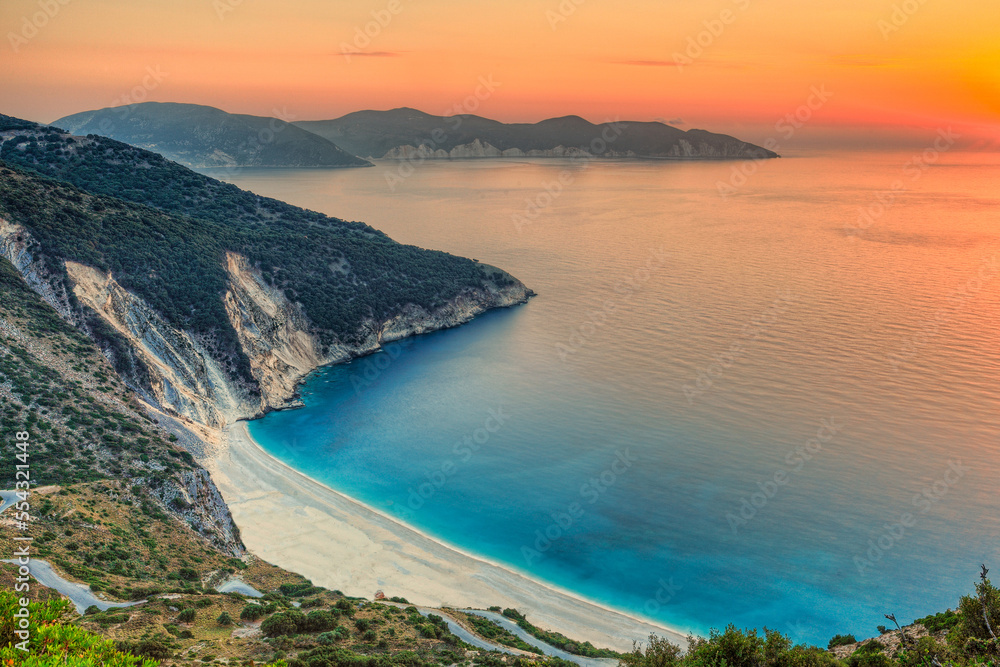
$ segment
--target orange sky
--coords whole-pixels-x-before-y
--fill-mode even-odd
[[[69,113],[139,100],[198,102],[237,112],[272,115],[281,110],[294,119],[332,118],[357,109],[413,106],[436,114],[458,108],[507,121],[530,120],[573,113],[598,121],[614,118],[678,120],[682,129],[694,126],[764,138],[778,119],[807,102],[814,86],[833,93],[811,113],[810,125],[877,124],[930,128],[949,123],[970,125],[995,138],[1000,136],[1000,3],[995,0],[425,0],[1,0],[0,111],[46,123]],[[497,82],[493,92],[474,98],[481,77]],[[367,54],[344,57],[344,45]],[[370,39],[355,39],[367,26]]]

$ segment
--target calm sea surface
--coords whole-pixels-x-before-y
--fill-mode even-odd
[[[980,563],[1000,564],[1000,155],[945,153],[931,166],[910,164],[910,153],[829,153],[760,163],[508,161],[427,162],[390,190],[385,176],[398,173],[395,162],[357,170],[248,170],[226,178],[242,187],[340,217],[368,222],[401,242],[453,252],[506,268],[540,294],[525,306],[488,314],[466,326],[387,346],[383,353],[316,372],[302,389],[307,408],[273,414],[251,424],[252,435],[272,454],[319,480],[459,546],[608,604],[682,629],[705,632],[712,627],[769,625],[801,641],[824,642],[836,631],[869,636],[891,611],[906,620],[948,608],[972,588]],[[757,167],[744,181],[732,169]]]

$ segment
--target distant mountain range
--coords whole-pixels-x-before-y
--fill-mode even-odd
[[[60,118],[51,125],[78,135],[94,134],[110,138],[158,153],[169,159],[190,167],[355,167],[372,165],[319,136],[276,118],[229,113],[213,107],[190,104],[148,102],[140,104],[84,112]]]
[[[377,158],[404,158],[414,156],[433,158],[511,157],[563,157],[587,154],[602,157],[672,158],[677,159],[758,159],[779,157],[776,153],[729,136],[700,130],[684,131],[663,123],[626,121],[594,124],[578,116],[569,116],[530,123],[507,124],[474,115],[438,117],[408,107],[385,111],[359,111],[334,120],[295,122],[297,126],[324,137],[356,155]]]
[[[504,123],[474,115],[434,116],[412,108],[355,112],[333,120],[287,122],[273,118],[228,113],[212,107],[188,104],[151,102],[73,114],[51,124],[79,135],[96,134],[146,149],[190,167],[344,167],[371,166],[367,159],[447,159],[515,157],[581,157],[687,159],[763,159],[779,157],[776,153],[730,136],[694,129],[686,131],[658,122],[621,121],[594,124],[578,116],[567,116],[534,123]]]

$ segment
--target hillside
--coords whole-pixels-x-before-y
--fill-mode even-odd
[[[6,665],[138,665],[212,663],[239,665],[288,659],[296,665],[364,664],[373,654],[381,667],[453,664],[469,649],[442,625],[409,609],[376,605],[313,586],[307,580],[248,555],[210,478],[168,430],[173,422],[145,409],[135,395],[122,385],[95,345],[61,318],[5,259],[0,259],[0,414],[4,433],[29,432],[28,459],[32,484],[25,516],[9,508],[0,515],[0,549],[8,559],[18,546],[13,537],[31,537],[30,557],[49,563],[62,578],[81,583],[106,601],[133,604],[103,611],[91,607],[81,616],[59,594],[35,581],[14,596],[18,566],[0,562],[0,659]],[[30,654],[15,650],[12,619],[20,596],[32,600]],[[264,594],[262,601],[213,588],[234,576]],[[0,489],[12,487],[17,463],[10,448],[0,464]],[[495,667],[500,660],[487,652],[467,662]],[[141,655],[147,663],[128,658]]]
[[[190,167],[355,167],[372,166],[368,162],[354,156],[327,140],[279,119],[229,113],[213,107],[190,104],[147,102],[133,105],[82,112],[61,118],[51,125],[78,135],[101,135],[158,153],[171,160]]]
[[[467,321],[484,310],[524,302],[532,293],[505,272],[467,259],[396,243],[367,225],[341,220],[261,197],[196,173],[150,152],[102,137],[83,138],[0,116],[0,255],[9,258],[23,274],[32,274],[64,316],[98,340],[127,383],[154,406],[215,427],[285,405],[301,376],[320,365],[376,350],[382,342]]]
[[[535,124],[521,123],[506,124],[474,115],[438,117],[411,108],[400,108],[387,111],[358,111],[333,120],[299,121],[296,125],[336,143],[354,154],[374,158],[403,158],[417,155],[430,158],[505,157],[562,157],[578,155],[683,159],[744,158],[761,159],[778,157],[776,153],[729,136],[700,130],[684,131],[663,123],[624,121],[613,123],[593,124],[577,116],[548,119]]]

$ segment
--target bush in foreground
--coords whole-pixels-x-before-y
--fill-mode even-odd
[[[15,614],[21,610],[17,597],[12,591],[0,590],[0,664],[7,666],[45,667],[99,665],[106,667],[156,667],[156,661],[119,651],[112,642],[78,627],[65,623],[69,608],[69,601],[57,600],[30,603],[28,607],[28,651],[19,650],[16,646],[22,640],[14,633],[21,628],[15,625]]]

